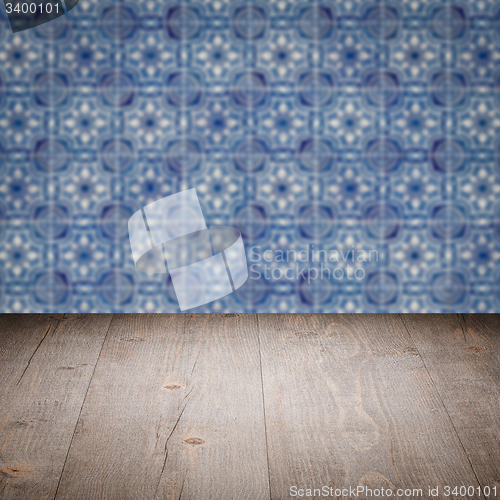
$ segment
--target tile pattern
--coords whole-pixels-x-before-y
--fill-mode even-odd
[[[106,3],[88,0],[55,21],[13,36],[2,6],[0,14],[0,307],[4,311],[179,311],[169,277],[143,275],[134,269],[127,234],[127,218],[142,206],[180,190],[196,187],[207,223],[235,225],[242,231],[253,273],[241,290],[199,311],[251,312],[494,311],[500,311],[500,170],[500,4],[480,0],[472,2],[439,1],[363,2],[356,1],[182,2],[147,1]],[[332,278],[312,279],[326,267]],[[359,255],[374,255],[370,262]]]

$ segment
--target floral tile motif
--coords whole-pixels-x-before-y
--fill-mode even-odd
[[[492,2],[426,1],[254,0],[100,2],[89,0],[49,23],[13,35],[2,7],[0,14],[0,308],[3,312],[180,311],[169,275],[146,275],[135,270],[128,239],[127,220],[142,206],[179,191],[196,188],[208,225],[233,225],[241,231],[247,252],[249,279],[240,289],[220,300],[198,308],[195,312],[499,312],[500,304],[500,4]]]

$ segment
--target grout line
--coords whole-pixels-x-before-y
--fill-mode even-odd
[[[431,383],[435,390],[441,404],[444,409],[458,440],[477,482],[481,489],[482,497],[485,500],[487,500],[484,494],[483,490],[483,486],[479,480],[476,472],[468,454],[464,446],[457,429],[451,417],[439,391],[430,373],[423,357],[405,322],[404,321],[401,313],[398,313],[398,316],[417,351],[428,376]]]
[[[262,362],[261,345],[260,338],[260,327],[259,314],[256,314],[257,322],[258,343],[259,351],[259,360],[260,366],[261,384],[264,422],[265,434],[266,454],[267,460],[268,476],[269,498],[271,500],[271,480],[269,456],[268,437],[267,429],[266,414],[265,400],[264,389],[263,377]]]
[[[115,317],[113,313],[110,322],[104,338],[97,358],[91,375],[89,381],[81,406],[71,439],[60,475],[56,489],[53,498],[53,500],[56,498],[61,482],[68,458],[76,432],[77,427],[80,420],[84,404],[86,400],[91,383],[98,363],[105,343],[111,327],[113,321]]]
[[[42,338],[38,344],[34,351],[30,357],[27,364],[22,373],[17,383],[16,382],[16,387],[18,386],[25,374],[28,369],[29,368],[34,357],[41,345],[43,343],[47,336],[51,331],[54,324],[55,323],[50,323]],[[59,325],[59,320],[54,320],[57,321],[54,332],[55,330],[56,332]]]

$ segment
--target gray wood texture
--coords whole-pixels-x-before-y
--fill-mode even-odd
[[[134,315],[0,315],[0,499],[243,499],[292,499],[290,488],[354,487],[423,489],[423,498],[429,498],[428,487],[440,486],[440,498],[460,498],[443,495],[443,486],[496,486],[500,497],[500,315],[258,315]]]
[[[2,315],[0,319],[0,379],[2,383],[0,387],[0,499],[50,499],[54,497],[82,405],[112,316],[108,315],[91,316],[37,315],[14,316]]]
[[[410,333],[448,412],[480,484],[484,486],[497,487],[500,497],[500,315],[466,315],[450,314],[448,315],[401,315],[403,321]]]
[[[56,499],[175,499],[179,498],[232,500],[236,498],[254,500],[269,498],[269,489],[264,424],[264,415],[256,315],[117,315],[110,330],[91,384],[63,474]]]
[[[393,315],[260,315],[259,319],[261,334],[262,360],[272,499],[290,498],[290,486],[305,488],[320,488],[325,485],[336,488],[361,485],[372,488],[423,488],[427,497],[428,487],[461,484],[478,485],[477,481],[444,406],[410,337],[400,319]]]

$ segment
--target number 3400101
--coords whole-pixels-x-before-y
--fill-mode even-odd
[[[34,14],[38,12],[51,14],[53,12],[58,13],[59,6],[58,3],[53,5],[50,3],[42,3],[38,4],[34,3],[18,3],[13,7],[12,3],[7,3],[6,8],[7,14],[15,13],[24,14]]]
[[[462,485],[453,487],[449,486],[444,486],[444,496],[447,497],[451,496],[458,497],[471,497],[476,496],[491,497],[497,497],[497,486],[482,486],[484,487],[479,486],[475,487],[471,485],[467,486]]]

